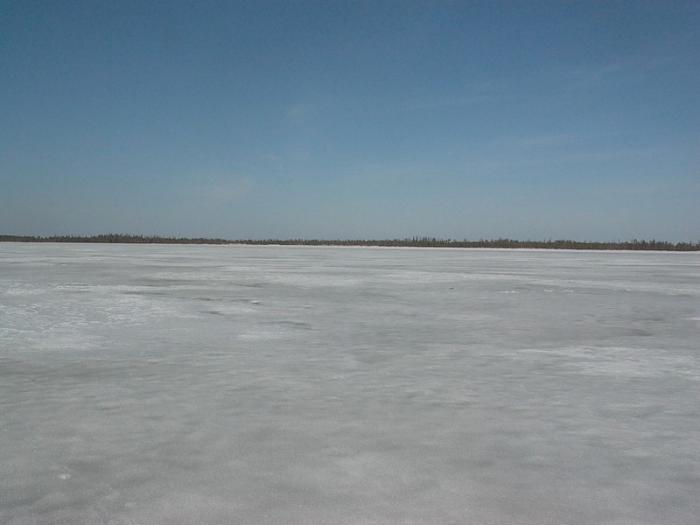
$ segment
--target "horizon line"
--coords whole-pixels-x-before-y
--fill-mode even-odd
[[[700,251],[700,242],[684,241],[679,242],[638,239],[611,241],[583,241],[568,239],[523,240],[504,238],[472,240],[418,236],[400,238],[370,239],[329,239],[297,238],[231,239],[216,237],[186,237],[136,234],[119,234],[110,233],[91,235],[52,235],[48,236],[0,234],[0,242],[38,242],[116,244],[157,244],[264,245],[313,246],[416,247],[441,248],[504,248],[508,249],[529,248],[587,250],[679,251]]]

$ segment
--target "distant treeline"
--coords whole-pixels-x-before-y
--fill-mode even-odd
[[[591,250],[645,250],[668,251],[700,251],[700,242],[671,242],[651,240],[637,240],[610,242],[599,242],[564,240],[543,240],[539,241],[503,239],[479,240],[473,241],[465,240],[442,239],[431,237],[416,237],[400,239],[368,240],[270,239],[240,239],[167,237],[119,234],[103,234],[91,236],[30,236],[0,235],[0,242],[60,242],[83,243],[121,243],[144,244],[227,244],[272,245],[337,246],[417,247],[466,248],[529,248]]]

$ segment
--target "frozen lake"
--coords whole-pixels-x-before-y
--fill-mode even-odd
[[[220,246],[0,244],[0,523],[5,524],[510,524],[697,524],[700,514],[700,254],[656,253]]]

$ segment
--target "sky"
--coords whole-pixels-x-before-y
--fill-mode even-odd
[[[635,238],[700,241],[700,1],[596,2],[320,1],[253,2],[163,1],[0,1],[0,233],[33,235],[123,233],[241,238],[402,238],[416,235],[458,239],[490,238],[608,240]]]

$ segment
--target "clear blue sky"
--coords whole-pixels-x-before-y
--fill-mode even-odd
[[[240,237],[382,238],[421,235],[457,238],[505,237],[614,240],[637,237],[694,241],[700,239],[700,1],[558,2],[282,2],[0,1],[0,233],[43,234],[117,232]]]

